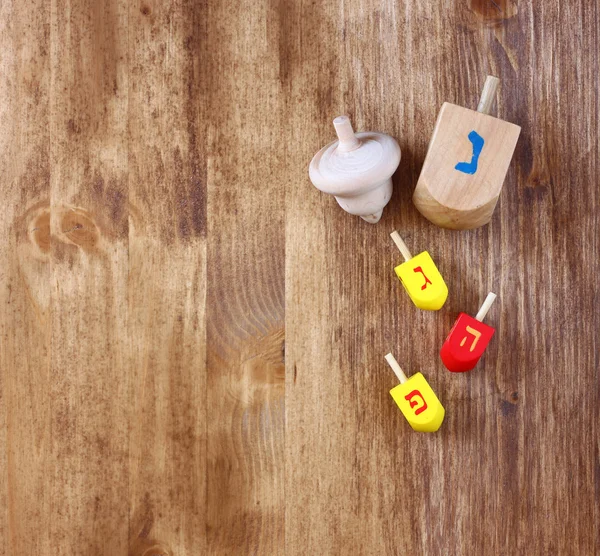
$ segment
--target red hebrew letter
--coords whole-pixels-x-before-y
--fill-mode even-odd
[[[416,273],[420,272],[422,273],[424,278],[425,278],[425,282],[423,286],[422,285],[421,290],[425,290],[427,286],[427,284],[432,284],[432,283],[425,274],[420,265],[412,270]]]
[[[418,415],[427,409],[427,405],[421,393],[417,390],[414,390],[405,396],[405,398],[409,403],[410,407],[413,408],[419,405],[419,400],[412,400],[412,398],[416,396],[420,397],[422,404],[422,406],[415,410],[415,416]]]

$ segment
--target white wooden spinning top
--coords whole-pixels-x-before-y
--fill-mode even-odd
[[[340,206],[350,214],[357,215],[371,223],[377,223],[380,219],[384,208],[391,198],[392,190],[392,182],[391,177],[399,165],[401,154],[400,148],[396,140],[385,134],[374,132],[364,132],[354,133],[349,116],[340,116],[332,120],[339,140],[322,148],[313,158],[309,167],[309,175],[312,182],[319,190],[334,195]]]

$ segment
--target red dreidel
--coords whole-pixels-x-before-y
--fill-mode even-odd
[[[441,349],[440,356],[447,369],[452,372],[465,372],[474,368],[483,354],[495,331],[493,327],[487,325],[482,322],[496,298],[495,294],[490,291],[475,318],[465,313],[460,313]]]

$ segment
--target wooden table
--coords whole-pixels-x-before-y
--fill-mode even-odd
[[[6,0],[0,4],[0,238],[0,555],[410,555],[591,555],[600,551],[599,228],[599,6],[590,0],[547,1],[535,6],[517,0],[418,2],[358,0],[328,2],[57,0]],[[410,201],[439,108],[444,100],[474,108],[487,72],[501,77],[497,114],[523,129],[492,224],[468,233],[438,229],[419,215]],[[357,130],[379,130],[397,137],[403,152],[393,198],[377,226],[349,216],[308,182],[307,165],[315,151],[334,137],[331,120],[348,112]],[[461,376],[444,371],[438,351],[459,310],[474,313],[489,289],[500,295],[487,320],[497,332],[478,369]],[[440,433],[414,434],[387,393],[396,383],[382,356],[392,350],[409,372],[423,370],[448,410]],[[398,228],[414,252],[429,249],[451,288],[444,310],[429,314],[413,307],[392,272],[400,257],[388,236]]]

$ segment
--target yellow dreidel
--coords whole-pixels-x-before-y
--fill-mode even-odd
[[[409,378],[405,374],[392,354],[388,353],[385,358],[401,383],[390,390],[390,394],[413,429],[420,432],[434,432],[439,429],[443,421],[445,414],[444,408],[420,371]]]
[[[406,261],[395,267],[395,271],[411,299],[418,308],[426,310],[439,310],[444,304],[448,295],[448,289],[441,275],[428,252],[424,251],[413,258],[408,248],[398,233],[394,231],[390,235]]]

